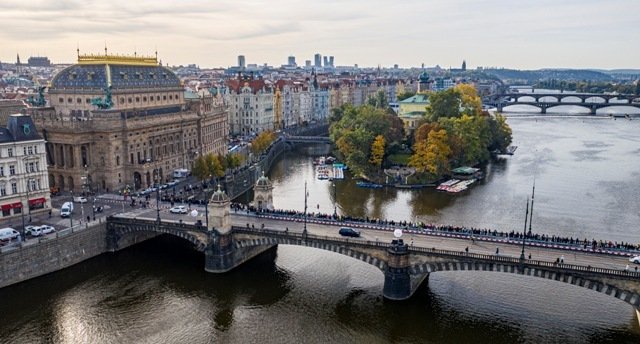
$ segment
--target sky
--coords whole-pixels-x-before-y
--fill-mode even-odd
[[[175,0],[0,0],[0,61],[15,62],[18,53],[25,62],[29,56],[47,56],[55,63],[72,63],[76,61],[76,48],[82,53],[104,53],[105,43],[109,53],[151,55],[157,50],[159,59],[171,65],[196,63],[200,68],[237,66],[237,55],[245,55],[247,63],[278,65],[287,63],[287,56],[295,56],[297,64],[302,65],[316,53],[335,56],[335,64],[341,66],[375,66],[390,67],[397,64],[402,68],[439,65],[444,68],[459,68],[464,59],[469,69],[480,66],[522,69],[557,68],[598,68],[605,69],[640,68],[640,0],[385,0],[268,0]]]

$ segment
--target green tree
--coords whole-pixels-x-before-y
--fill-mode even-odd
[[[461,96],[460,92],[455,88],[451,88],[443,91],[432,93],[429,97],[429,104],[426,109],[427,120],[430,122],[436,122],[439,118],[446,117],[460,117]]]
[[[200,156],[195,160],[191,173],[195,176],[200,180],[204,180],[208,177],[210,173],[207,164],[206,159],[204,156]]]
[[[489,117],[487,120],[491,138],[488,148],[489,152],[490,151],[498,150],[496,151],[504,152],[508,146],[512,143],[512,130],[506,122],[506,118],[498,113],[495,117]]]
[[[482,102],[474,86],[469,84],[460,84],[455,87],[458,92],[460,95],[461,113],[474,116],[479,116],[482,111]]]
[[[383,135],[378,135],[374,140],[371,147],[371,156],[369,160],[370,163],[378,168],[381,167],[385,152],[385,139]]]
[[[212,177],[219,178],[225,175],[225,170],[218,156],[212,154],[208,154],[206,160],[209,172]]]

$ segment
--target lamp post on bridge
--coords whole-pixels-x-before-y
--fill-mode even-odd
[[[338,220],[337,219],[337,195],[336,186],[337,188],[335,181],[333,183],[334,198],[333,203],[334,201],[334,215],[333,213],[334,219]]]
[[[525,218],[525,222],[523,232],[522,244],[522,248],[520,258],[521,262],[525,260],[525,251],[524,253],[525,247],[526,232],[527,226],[527,222],[529,215],[529,199],[527,196],[527,202]]]
[[[305,180],[305,186],[304,193],[305,191],[304,208],[304,220],[303,235],[305,235],[306,237],[307,231],[307,200],[308,194],[307,187],[307,183]]]

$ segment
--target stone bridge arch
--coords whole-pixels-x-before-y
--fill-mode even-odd
[[[119,250],[128,243],[127,239],[132,235],[139,234],[147,234],[151,237],[156,235],[167,234],[190,242],[198,252],[204,252],[207,246],[207,234],[199,232],[194,225],[183,225],[184,228],[174,225],[162,225],[158,226],[156,222],[146,221],[150,223],[140,223],[139,220],[136,224],[132,223],[120,222],[108,224],[108,241],[109,249],[113,251]],[[188,227],[193,227],[194,230],[190,230]]]
[[[235,248],[240,249],[258,246],[291,245],[314,248],[327,251],[332,252],[356,259],[373,266],[379,269],[384,273],[387,266],[387,262],[384,258],[386,247],[381,247],[380,250],[363,249],[356,249],[352,247],[353,243],[349,242],[349,247],[345,246],[345,243],[329,241],[304,240],[299,238],[279,237],[257,237],[255,238],[244,238],[239,240],[235,240]]]
[[[534,266],[527,264],[523,266],[518,263],[495,261],[487,261],[443,260],[443,261],[419,263],[410,267],[409,272],[412,275],[416,275],[429,274],[434,272],[449,271],[477,271],[509,273],[546,279],[568,284],[598,292],[614,297],[635,307],[636,309],[640,307],[640,284],[637,280],[633,282],[633,276],[629,274],[627,279],[623,278],[617,279],[591,275],[587,272],[573,271],[567,269],[563,271],[549,267],[539,266]],[[617,277],[626,277],[624,276],[614,276]]]

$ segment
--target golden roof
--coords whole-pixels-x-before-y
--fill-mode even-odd
[[[135,56],[113,55],[106,54],[100,55],[86,54],[88,55],[78,55],[78,64],[83,65],[108,64],[113,65],[147,66],[158,66],[158,62],[157,57],[147,56]]]

